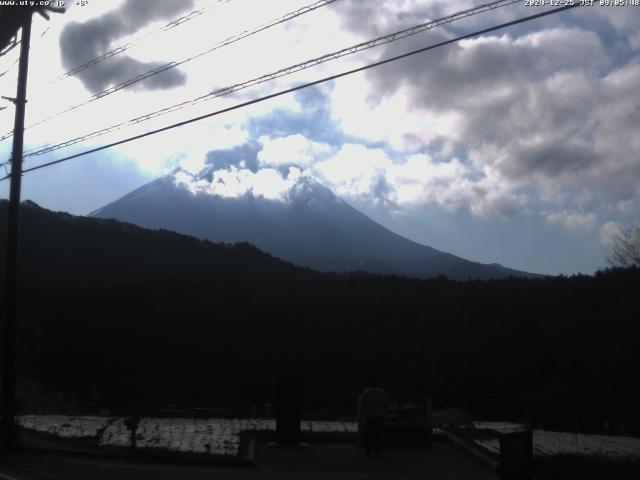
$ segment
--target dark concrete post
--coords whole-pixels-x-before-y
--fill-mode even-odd
[[[276,439],[279,444],[299,444],[301,439],[300,434],[300,430],[302,403],[302,388],[301,375],[298,373],[289,372],[280,374],[277,380],[276,405]]]
[[[426,436],[425,440],[427,445],[431,445],[433,438],[433,418],[432,397],[425,397],[425,420]]]
[[[506,479],[529,479],[533,478],[533,432],[529,427],[522,430],[500,434],[499,438],[500,446],[500,470],[501,478]]]
[[[137,413],[135,415],[124,420],[125,425],[130,431],[130,449],[131,453],[135,453],[137,445],[137,432],[138,426],[140,422],[140,419]]]

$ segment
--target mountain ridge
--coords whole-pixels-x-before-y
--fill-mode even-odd
[[[24,201],[21,210],[19,262],[20,283],[27,288],[46,289],[88,289],[126,284],[151,284],[158,282],[201,283],[260,281],[271,278],[304,278],[318,276],[316,272],[299,267],[272,256],[247,243],[226,244],[216,243],[166,230],[151,230],[113,219],[91,218],[48,210],[30,201]],[[0,199],[0,222],[5,226],[8,202]],[[4,244],[0,242],[0,255],[4,257]],[[0,262],[0,275],[4,275],[4,262]]]
[[[511,269],[498,264],[485,264],[468,260],[410,240],[382,226],[335,195],[327,188],[309,177],[301,177],[287,193],[284,201],[267,199],[249,194],[231,198],[192,191],[176,183],[173,172],[144,185],[113,202],[90,213],[89,217],[112,218],[149,228],[162,228],[218,242],[247,242],[283,260],[321,271],[363,271],[376,274],[395,275],[422,278],[430,278],[443,275],[456,280],[503,278],[510,276],[535,277],[539,275]]]

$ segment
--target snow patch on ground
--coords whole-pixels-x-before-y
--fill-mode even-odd
[[[224,419],[216,418],[206,419],[184,418],[141,418],[136,429],[136,448],[155,448],[177,452],[235,456],[239,454],[241,433],[247,431],[276,431],[275,419]],[[28,415],[19,418],[20,424],[26,428],[67,438],[75,438],[98,437],[98,445],[102,447],[129,447],[131,442],[131,432],[124,418],[90,417],[77,417],[57,415]],[[302,432],[327,433],[357,433],[357,423],[345,421],[316,421],[302,420],[301,425]]]
[[[49,415],[26,415],[17,417],[17,423],[25,428],[58,436],[64,438],[79,438],[94,437],[98,435],[99,430],[104,429],[112,418],[107,417],[81,416]]]
[[[211,454],[229,456],[237,455],[239,452],[241,432],[249,430],[275,430],[275,420],[247,419],[219,419],[167,418],[141,418],[136,430],[136,448],[155,448],[184,453],[190,453]],[[106,429],[100,441],[100,446],[119,447],[130,447],[131,434],[123,419],[119,419]]]
[[[539,457],[555,455],[571,455],[605,457],[613,459],[628,458],[635,458],[640,459],[640,438],[591,434],[582,434],[537,430],[533,430],[533,451],[534,457]],[[505,422],[475,422],[476,428],[497,433],[507,433],[520,430],[523,425]],[[473,441],[496,455],[500,452],[499,441],[497,437],[488,439],[477,439]]]
[[[520,431],[527,426],[525,424],[509,422],[495,422],[475,421],[473,423],[475,428],[479,430],[488,430],[492,432],[503,433],[510,433],[516,431]]]
[[[357,422],[339,421],[309,421],[303,420],[301,423],[301,429],[303,432],[326,433],[357,433],[358,427]]]

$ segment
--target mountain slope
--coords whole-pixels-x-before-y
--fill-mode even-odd
[[[248,242],[269,253],[290,262],[323,271],[348,271],[359,270],[373,273],[401,275],[426,278],[443,274],[454,279],[478,278],[482,279],[530,275],[494,264],[488,265],[470,261],[411,241],[385,228],[335,196],[330,190],[307,177],[301,178],[290,190],[285,201],[268,200],[262,197],[245,196],[230,198],[190,192],[186,187],[176,184],[172,175],[167,175],[145,185],[116,201],[91,213],[92,217],[116,219],[149,228],[162,228],[218,242]]]

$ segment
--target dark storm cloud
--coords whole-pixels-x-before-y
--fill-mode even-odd
[[[356,32],[369,34],[376,31],[377,25],[375,22],[371,21],[379,10],[379,6],[374,2],[364,2],[360,0],[346,0],[334,3],[329,7],[335,10],[340,14],[343,24],[347,29]]]
[[[165,62],[142,62],[127,56],[123,57],[114,57],[85,70],[78,75],[86,88],[95,94],[103,91],[112,85],[116,85],[165,65]],[[129,89],[139,89],[154,90],[170,88],[184,84],[187,75],[177,69],[173,68],[152,76],[142,81],[133,84]]]
[[[60,36],[60,43],[63,67],[71,69],[103,54],[111,48],[117,39],[132,34],[154,21],[172,19],[181,12],[193,7],[193,0],[127,0],[121,7],[84,23],[72,22],[65,27]],[[101,63],[78,74],[85,86],[94,93],[158,67],[164,63],[150,62],[141,62],[128,57],[117,55]],[[142,81],[141,88],[152,89],[170,88],[184,83],[186,76],[175,68]]]
[[[508,36],[493,36],[466,46],[455,44],[415,57],[412,61],[398,62],[390,66],[368,73],[378,92],[390,94],[405,86],[412,87],[412,99],[418,106],[441,109],[448,109],[458,106],[465,107],[477,103],[501,88],[525,86],[537,80],[545,79],[561,70],[569,71],[596,72],[606,63],[605,56],[601,43],[595,34],[576,29],[551,30],[525,39],[514,39]],[[450,37],[447,33],[441,30],[423,37],[415,36],[406,44],[389,44],[381,56],[385,58],[427,45],[442,42]]]
[[[547,142],[541,145],[516,147],[513,152],[518,161],[508,162],[500,168],[504,174],[513,178],[524,178],[533,171],[537,172],[548,177],[558,177],[564,174],[569,174],[590,168],[597,161],[598,157],[588,145],[572,144],[567,144],[560,141],[554,142]]]
[[[406,138],[414,145],[424,142],[431,149],[438,149],[438,141],[446,147],[446,155],[461,159],[467,168],[480,176],[471,183],[487,184],[489,195],[474,191],[467,185],[461,191],[473,205],[486,196],[488,200],[480,211],[501,211],[514,205],[509,195],[495,195],[496,187],[508,192],[526,191],[527,201],[519,205],[533,205],[537,197],[545,202],[561,202],[560,211],[581,211],[586,200],[596,207],[639,196],[637,180],[640,170],[633,112],[638,96],[640,38],[637,34],[638,9],[584,8],[546,18],[440,48],[366,72],[373,104],[407,98],[407,111],[422,114],[435,123],[441,118],[449,128],[437,136],[425,130],[429,125],[407,124]],[[374,6],[354,0],[335,3],[334,9],[340,15],[343,26],[365,40],[469,8],[473,2],[430,1],[420,6],[410,2],[381,1]],[[387,58],[536,12],[523,7],[510,7],[466,19],[386,45],[377,51],[380,58]]]
[[[435,112],[460,112],[462,118],[457,135],[468,149],[480,145],[496,145],[500,155],[483,158],[483,162],[495,167],[507,178],[521,179],[532,173],[551,178],[570,172],[591,168],[597,161],[597,156],[585,141],[590,126],[589,113],[597,106],[598,96],[588,89],[588,84],[570,84],[602,75],[610,63],[601,41],[595,33],[581,29],[564,27],[542,30],[517,37],[510,31],[501,32],[465,43],[451,45],[367,72],[373,90],[381,99],[401,91],[408,92],[411,109]],[[451,31],[440,28],[409,38],[404,42],[396,42],[386,45],[379,57],[386,58],[449,39],[453,36]],[[410,13],[397,17],[396,22],[418,23],[419,18],[436,18],[445,14],[442,4],[434,4],[429,11],[414,15]],[[344,11],[348,15],[381,15],[365,10],[359,10],[354,2]],[[547,83],[557,75],[577,72],[578,76],[568,76],[565,84],[551,85]],[[361,16],[360,22],[344,20],[353,30],[367,28]],[[532,144],[534,131],[537,137]]]
[[[357,0],[343,0],[330,6],[340,15],[344,26],[349,30],[371,37],[390,33],[395,30],[436,19],[452,13],[449,4],[432,3],[428,5],[410,5],[409,9],[394,0],[387,3]],[[468,2],[460,1],[456,3],[456,11],[469,7]]]

